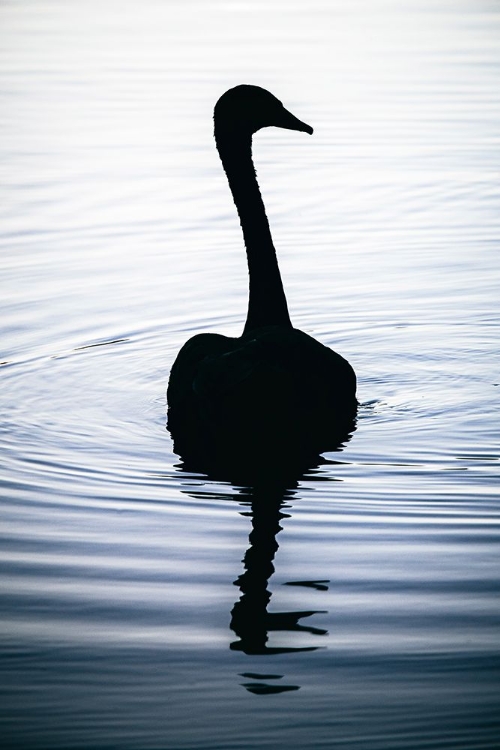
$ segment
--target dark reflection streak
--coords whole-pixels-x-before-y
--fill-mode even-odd
[[[112,340],[96,343],[74,348],[73,351],[82,351],[87,349],[105,346],[111,345],[113,344],[126,342],[130,339],[126,338],[120,338],[118,339]]]
[[[233,607],[230,626],[240,640],[232,643],[230,649],[241,651],[247,654],[273,654],[315,650],[319,647],[269,647],[267,644],[269,631],[296,631],[307,632],[322,636],[326,631],[299,624],[302,618],[311,616],[315,611],[305,611],[270,613],[267,610],[272,595],[267,588],[268,582],[274,571],[273,561],[279,546],[275,538],[282,529],[279,521],[290,516],[283,512],[284,498],[290,495],[290,489],[286,491],[275,488],[255,488],[252,493],[251,503],[252,513],[252,530],[249,537],[250,545],[243,560],[245,571],[234,583],[239,587],[242,595]]]
[[[242,683],[243,687],[245,687],[248,691],[257,695],[277,694],[278,693],[294,691],[300,689],[300,686],[290,685],[270,685],[263,683]]]
[[[184,490],[194,498],[209,497],[225,500],[232,499],[250,509],[241,512],[251,518],[252,528],[249,537],[249,546],[243,558],[244,571],[234,583],[241,590],[241,596],[232,609],[230,625],[238,639],[230,644],[230,649],[249,655],[271,655],[315,651],[321,646],[268,646],[269,632],[307,633],[318,636],[327,634],[326,630],[301,624],[301,620],[325,610],[305,610],[269,613],[268,609],[271,599],[268,583],[274,572],[274,559],[278,549],[277,536],[282,530],[281,520],[291,516],[283,510],[290,507],[289,502],[296,494],[300,481],[335,481],[334,477],[318,474],[320,465],[342,463],[322,458],[315,447],[315,437],[311,435],[311,444],[302,443],[292,449],[287,441],[276,445],[274,454],[263,450],[256,461],[255,453],[245,451],[245,442],[239,440],[241,433],[234,431],[232,449],[226,452],[222,446],[217,446],[218,450],[201,454],[189,451],[183,454],[179,469],[185,471],[195,483],[193,489]],[[298,690],[300,685],[266,684],[265,679],[278,679],[280,675],[268,677],[252,673],[255,679],[264,681],[241,684],[251,693],[261,695]],[[340,451],[356,427],[353,419],[342,431],[334,432],[325,450]],[[204,473],[208,482],[230,482],[234,488],[233,493],[201,491]],[[328,581],[320,579],[313,581],[293,581],[291,585],[313,588],[319,591],[326,590]]]
[[[321,591],[325,591],[328,590],[328,586],[329,580],[318,580],[314,581],[293,581],[287,582],[283,585],[310,588]]]

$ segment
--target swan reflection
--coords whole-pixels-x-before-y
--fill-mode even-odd
[[[299,498],[299,481],[304,480],[314,480],[315,470],[322,464],[337,464],[318,455],[315,461],[299,471],[294,463],[278,463],[266,473],[260,467],[244,466],[241,460],[235,468],[226,464],[227,476],[221,476],[219,461],[214,468],[214,472],[208,473],[207,480],[213,489],[212,481],[230,477],[236,485],[235,476],[253,480],[233,491],[230,495],[220,492],[220,498],[224,500],[230,499],[245,507],[241,514],[251,519],[251,530],[249,536],[249,545],[242,560],[244,570],[234,582],[241,594],[231,610],[230,627],[237,638],[230,643],[230,650],[250,656],[267,656],[316,651],[323,646],[315,639],[327,634],[327,630],[314,626],[313,616],[326,611],[322,609],[303,609],[273,612],[269,611],[272,595],[269,589],[269,582],[275,571],[274,560],[279,547],[277,536],[282,530],[281,520],[291,517],[291,501]],[[300,686],[281,683],[282,674],[252,671],[239,673],[247,680],[241,684],[249,691],[258,694],[266,694],[297,690]],[[328,579],[304,580],[289,580],[284,585],[323,592],[328,590]],[[303,645],[292,645],[289,638],[297,634],[311,636],[315,640]],[[270,637],[279,639],[280,634],[285,643],[269,644]],[[189,472],[196,471],[195,466],[184,463],[182,469]],[[327,475],[321,474],[321,480],[329,479]],[[199,498],[201,493],[191,493]]]
[[[242,594],[233,607],[230,626],[239,639],[231,644],[231,649],[241,651],[249,655],[278,654],[317,650],[318,646],[297,647],[287,646],[276,646],[272,647],[267,645],[270,632],[305,632],[316,635],[325,635],[327,631],[300,623],[302,619],[309,617],[322,610],[307,610],[271,613],[267,610],[272,596],[267,587],[269,580],[274,572],[274,558],[279,546],[276,537],[282,529],[280,521],[290,515],[282,511],[286,505],[286,498],[290,496],[290,490],[281,493],[274,488],[257,488],[252,491],[251,502],[252,530],[249,537],[250,545],[243,560],[245,570],[235,582]]]

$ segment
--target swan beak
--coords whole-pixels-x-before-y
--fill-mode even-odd
[[[313,134],[313,128],[300,120],[287,110],[283,108],[277,121],[274,123],[277,127],[304,132],[309,134]]]

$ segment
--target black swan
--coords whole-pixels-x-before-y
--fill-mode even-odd
[[[338,448],[353,429],[357,409],[355,373],[350,364],[338,354],[292,326],[271,234],[252,159],[252,135],[263,127],[274,126],[313,134],[313,129],[292,115],[274,95],[262,88],[250,85],[240,85],[225,92],[217,102],[214,110],[215,140],[240,219],[247,255],[249,275],[249,300],[247,317],[242,337],[232,338],[213,333],[195,334],[181,349],[172,368],[167,391],[169,429],[174,440],[174,449],[183,459],[204,471],[213,466],[233,465],[237,463],[272,465],[281,458],[290,461]]]

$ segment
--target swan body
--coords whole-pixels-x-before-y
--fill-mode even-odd
[[[259,87],[243,85],[229,90],[217,102],[214,113],[216,143],[241,222],[249,269],[249,302],[247,318],[242,336],[236,339],[208,332],[194,336],[181,348],[172,368],[167,392],[168,408],[168,426],[174,439],[174,448],[182,457],[201,467],[225,463],[273,461],[278,455],[299,456],[335,449],[353,429],[357,406],[355,373],[348,361],[310,336],[292,326],[268,222],[257,181],[251,153],[252,134],[264,126],[275,126],[312,133],[312,128],[296,118],[269,92]]]

